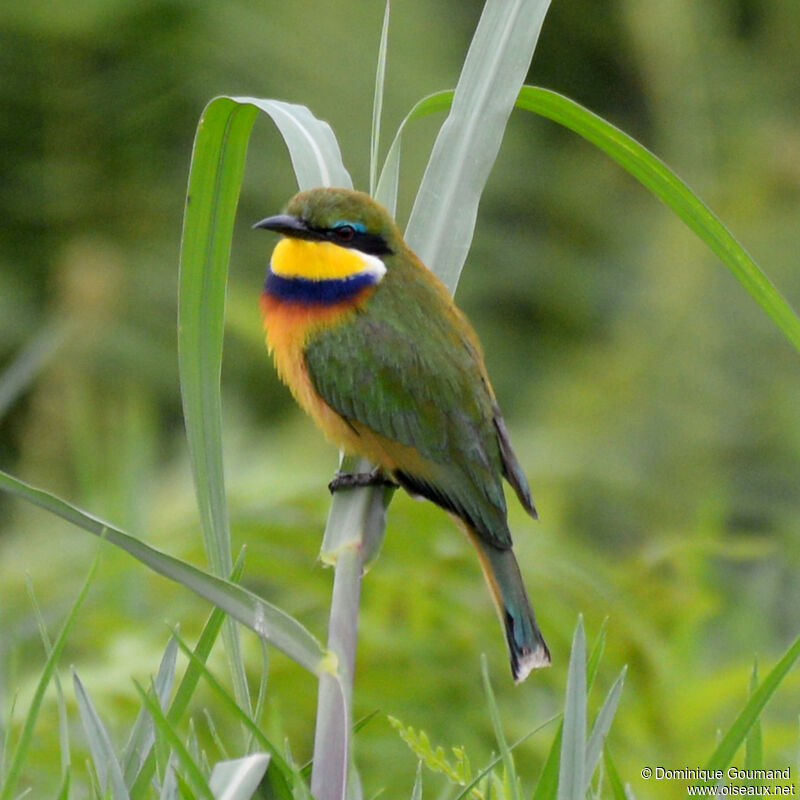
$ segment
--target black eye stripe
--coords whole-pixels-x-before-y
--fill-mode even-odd
[[[367,254],[379,256],[389,255],[394,252],[388,246],[385,239],[380,235],[367,232],[362,232],[349,225],[341,225],[335,228],[314,228],[309,225],[309,231],[313,232],[314,238],[331,241],[336,244],[361,251]]]
[[[338,240],[346,242],[352,241],[356,234],[356,230],[353,226],[347,225],[340,225],[333,229],[334,235]]]

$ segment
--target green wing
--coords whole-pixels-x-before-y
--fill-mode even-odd
[[[501,478],[507,476],[528,509],[533,510],[526,481],[510,448],[504,426],[492,394],[474,335],[459,312],[426,287],[415,286],[415,293],[384,291],[382,285],[362,312],[344,324],[318,332],[307,345],[306,361],[309,377],[320,396],[344,418],[373,430],[390,440],[413,448],[426,460],[430,475],[425,477],[401,471],[394,477],[407,489],[428,498],[461,517],[493,545],[506,548],[511,545]]]

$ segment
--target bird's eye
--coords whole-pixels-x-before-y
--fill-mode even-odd
[[[334,233],[337,239],[342,242],[348,242],[352,240],[355,235],[355,228],[347,224],[346,224],[335,227]]]

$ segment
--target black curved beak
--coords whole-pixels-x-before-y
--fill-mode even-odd
[[[268,217],[256,223],[252,226],[254,229],[258,228],[273,231],[287,236],[296,238],[318,240],[322,237],[315,231],[311,229],[306,225],[305,221],[300,218],[285,214],[280,214],[274,216]]]

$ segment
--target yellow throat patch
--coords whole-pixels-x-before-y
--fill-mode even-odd
[[[382,261],[376,257],[351,248],[342,247],[330,242],[316,242],[287,237],[280,240],[274,249],[271,260],[271,269],[274,274],[287,278],[302,278],[308,280],[338,280],[350,278],[366,272],[374,275],[380,279],[385,273],[386,269]]]

